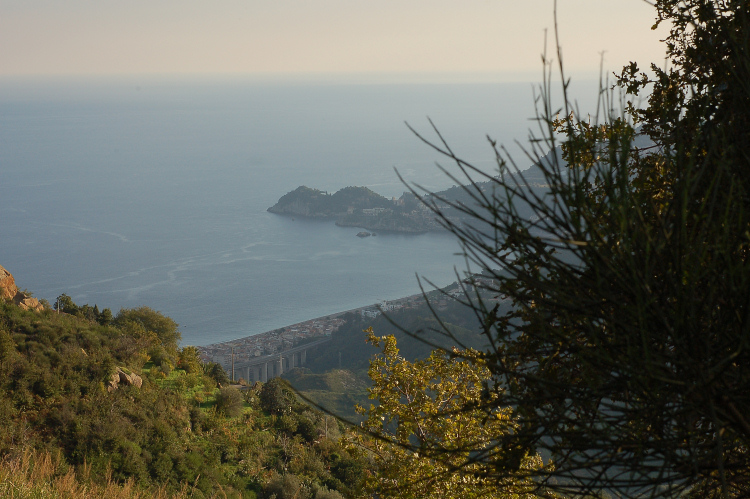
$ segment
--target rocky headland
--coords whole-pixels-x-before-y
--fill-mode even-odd
[[[406,191],[401,197],[389,199],[365,187],[346,187],[332,194],[318,189],[302,186],[284,195],[267,211],[275,214],[296,217],[334,220],[337,226],[356,227],[370,231],[408,233],[416,234],[444,230],[435,213],[429,206],[437,209],[446,220],[458,227],[473,217],[457,207],[467,207],[480,213],[487,208],[478,204],[477,200],[503,195],[499,182],[489,179],[466,185],[457,185],[439,192],[428,193],[420,197]],[[543,197],[550,188],[541,166],[557,164],[564,166],[560,149],[556,147],[534,165],[522,172],[509,172],[505,174],[514,179],[508,184]],[[533,216],[532,210],[523,202],[517,202],[515,208],[524,216]]]
[[[409,233],[422,233],[441,229],[433,213],[411,193],[405,193],[399,198],[388,199],[365,187],[346,187],[332,194],[305,186],[300,187],[282,196],[276,204],[266,210],[272,213],[289,216],[334,220],[337,225],[347,227],[355,227],[373,231]]]

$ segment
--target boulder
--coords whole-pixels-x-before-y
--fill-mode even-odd
[[[119,382],[123,384],[131,386],[135,386],[139,389],[142,385],[142,378],[134,373],[128,373],[118,366],[117,373],[119,377]]]
[[[122,367],[117,367],[116,372],[111,375],[106,385],[107,387],[107,391],[111,393],[116,390],[119,386],[121,384],[129,386],[134,386],[137,388],[141,388],[143,382],[141,377],[134,373],[128,373]]]
[[[33,310],[40,311],[44,309],[44,307],[37,299],[30,296],[30,295],[19,290],[11,273],[1,266],[0,267],[0,299],[6,300],[10,300],[18,306],[26,310]]]
[[[44,310],[44,307],[37,299],[20,292],[19,291],[13,300],[15,304],[23,309],[27,310],[31,310],[40,311]]]

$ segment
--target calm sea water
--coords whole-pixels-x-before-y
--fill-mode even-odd
[[[331,191],[350,185],[365,185],[386,196],[398,196],[405,190],[393,171],[396,167],[407,180],[436,191],[454,184],[434,166],[440,157],[409,133],[404,120],[428,134],[427,115],[432,118],[457,151],[491,171],[494,157],[484,135],[488,134],[506,144],[525,139],[533,111],[531,84],[355,84],[130,78],[118,80],[0,80],[0,263],[14,274],[19,285],[50,301],[65,292],[76,301],[113,309],[147,305],[174,318],[181,326],[184,344],[200,345],[255,334],[300,321],[418,292],[415,273],[443,286],[455,280],[454,268],[465,269],[457,243],[448,234],[403,235],[383,234],[365,239],[355,237],[358,229],[336,227],[333,223],[284,218],[264,211],[282,195],[302,184]]]

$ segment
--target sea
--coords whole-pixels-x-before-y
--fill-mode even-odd
[[[455,238],[446,232],[411,235],[382,233],[366,238],[355,237],[360,229],[337,227],[333,222],[284,217],[266,212],[281,196],[301,185],[333,192],[347,186],[366,186],[387,197],[399,197],[409,185],[433,192],[457,184],[455,165],[409,130],[407,124],[430,141],[439,141],[432,123],[455,152],[490,174],[496,171],[495,155],[487,137],[507,145],[521,167],[530,163],[515,143],[525,143],[534,129],[534,82],[413,82],[292,78],[127,76],[123,77],[57,78],[23,77],[0,79],[0,264],[13,274],[19,287],[51,302],[64,292],[77,303],[118,310],[146,305],[171,317],[181,326],[182,344],[204,345],[256,334],[317,317],[418,293],[421,287],[444,286],[463,276],[468,267]]]

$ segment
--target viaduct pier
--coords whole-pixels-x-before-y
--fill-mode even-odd
[[[249,383],[257,381],[265,382],[269,379],[280,375],[294,368],[303,366],[306,362],[307,351],[317,346],[330,341],[331,337],[326,337],[315,341],[294,347],[276,354],[265,355],[246,360],[234,361],[230,366],[223,366],[231,376],[233,370],[235,379],[238,377],[242,377]]]

